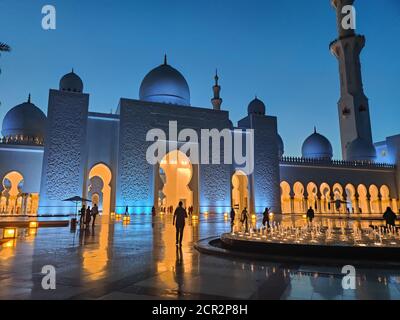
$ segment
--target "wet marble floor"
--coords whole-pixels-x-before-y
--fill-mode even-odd
[[[220,216],[203,217],[196,223],[190,221],[185,229],[183,247],[177,249],[175,245],[175,233],[171,216],[153,217],[146,215],[134,216],[128,225],[106,219],[99,219],[97,226],[92,230],[85,232],[71,232],[69,228],[40,228],[37,233],[21,228],[17,239],[0,245],[0,299],[308,299],[400,299],[400,270],[386,269],[357,269],[356,290],[343,290],[342,285],[342,266],[332,267],[284,264],[223,258],[201,254],[194,249],[193,244],[198,240],[217,235],[230,230],[229,222]],[[44,265],[53,265],[56,271],[56,290],[44,290],[41,284],[43,276],[41,272]],[[300,224],[305,222],[301,216],[285,222]]]

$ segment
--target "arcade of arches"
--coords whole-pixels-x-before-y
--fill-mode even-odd
[[[2,180],[2,190],[0,194],[0,214],[36,214],[38,209],[39,199],[39,193],[24,193],[22,192],[24,180],[22,174],[16,171],[11,171],[4,176]]]
[[[111,187],[112,173],[108,166],[104,164],[100,163],[94,166],[93,166],[89,173],[89,185],[88,189],[89,197],[93,205],[96,204],[102,212],[102,214],[108,215],[111,210]]]
[[[379,187],[375,185],[366,186],[362,184],[355,186],[351,184],[344,186],[338,183],[331,185],[324,183],[318,185],[314,182],[310,182],[305,185],[300,182],[295,182],[292,187],[287,181],[282,181],[280,185],[281,191],[281,205],[283,213],[305,213],[309,207],[312,207],[316,213],[374,213],[379,214],[384,212],[387,207],[391,207],[394,212],[398,212],[398,204],[397,199],[390,198],[390,193],[389,189],[385,184]]]

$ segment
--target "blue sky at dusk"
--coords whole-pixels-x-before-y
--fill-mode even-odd
[[[339,94],[338,63],[328,50],[329,43],[336,38],[335,13],[328,0],[299,1],[295,0],[248,0],[244,1],[220,0],[134,0],[130,1],[92,0],[0,0],[0,42],[5,42],[12,46],[13,52],[1,54],[0,63],[2,73],[0,77],[0,120],[11,107],[26,100],[29,92],[35,104],[46,112],[49,88],[58,88],[59,79],[73,67],[84,81],[85,92],[90,93],[90,111],[108,112],[116,109],[120,97],[137,98],[141,81],[148,71],[162,63],[164,53],[168,54],[169,63],[185,75],[191,90],[191,102],[193,106],[211,107],[212,86],[215,67],[219,69],[224,109],[229,111],[231,119],[236,122],[247,114],[247,106],[256,94],[266,103],[268,115],[277,115],[279,131],[285,141],[285,155],[300,155],[302,141],[312,132],[314,126],[332,141],[335,158],[340,158],[339,127],[337,109]],[[365,93],[369,97],[374,140],[378,141],[400,132],[400,40],[400,0],[357,0],[356,4],[357,12],[357,32],[366,36],[367,42],[361,58]],[[41,8],[47,4],[55,5],[57,12],[57,31],[46,31],[41,28]]]

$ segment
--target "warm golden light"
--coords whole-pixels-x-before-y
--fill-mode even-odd
[[[192,220],[198,220],[198,216],[196,215],[192,215]]]
[[[307,218],[307,216],[305,215],[301,216],[304,218]]]
[[[127,215],[123,217],[123,222],[127,222],[125,223],[130,222],[130,216]]]
[[[228,213],[226,211],[224,214],[224,217],[227,221],[228,217]]]
[[[29,228],[38,228],[39,225],[37,221],[33,221],[29,222]]]
[[[15,228],[4,228],[3,233],[3,239],[12,239],[16,238],[17,234],[17,229]]]
[[[252,219],[255,220],[256,219],[256,215],[254,214],[252,214]]]
[[[115,218],[117,221],[121,220],[122,216],[121,214],[117,214],[116,213]]]

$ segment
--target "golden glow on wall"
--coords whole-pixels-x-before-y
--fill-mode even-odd
[[[101,163],[96,165],[90,170],[89,175],[89,180],[94,177],[98,177],[102,179],[103,183],[103,187],[102,191],[103,199],[102,207],[104,216],[105,215],[109,215],[111,211],[111,187],[112,173],[108,166],[104,164]]]
[[[185,209],[193,205],[193,193],[189,186],[193,173],[193,169],[190,160],[185,154],[178,150],[176,150],[168,153],[160,162],[160,168],[165,172],[165,182],[162,191],[165,196],[161,205],[165,207],[173,206],[175,209],[180,201],[183,202]]]

